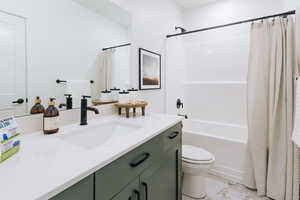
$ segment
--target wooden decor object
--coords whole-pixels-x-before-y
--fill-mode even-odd
[[[92,104],[96,106],[99,105],[111,104],[118,103],[118,101],[102,102],[104,101],[98,100],[94,100],[93,99]]]
[[[118,112],[120,116],[122,113],[122,109],[123,107],[126,111],[126,118],[129,118],[130,109],[132,108],[133,110],[133,116],[136,116],[136,108],[141,108],[142,112],[142,116],[145,116],[145,107],[149,104],[145,101],[139,101],[133,104],[131,103],[125,104],[121,104],[117,103],[114,105],[118,108]]]

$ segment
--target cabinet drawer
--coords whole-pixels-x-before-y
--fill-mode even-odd
[[[50,199],[51,200],[93,200],[94,198],[94,174],[93,174],[84,179],[72,186],[56,196]]]
[[[144,170],[154,163],[159,162],[161,154],[163,147],[163,142],[160,136],[155,138],[139,147],[115,161],[108,165],[102,169],[95,173],[95,200],[107,200],[112,199],[114,195],[120,191],[128,184],[140,174]]]
[[[163,150],[164,152],[169,150],[172,147],[176,146],[181,145],[182,131],[182,123],[178,123],[178,124],[169,129],[162,134],[163,148]]]
[[[140,200],[140,193],[139,189],[140,185],[139,182],[139,178],[137,178],[128,185],[119,193],[115,196],[114,196],[112,200]]]

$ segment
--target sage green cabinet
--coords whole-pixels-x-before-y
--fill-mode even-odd
[[[149,167],[154,163],[159,162],[161,154],[162,139],[160,137],[156,137],[151,140],[143,144],[132,151],[126,154],[117,160],[111,163],[95,173],[95,200],[110,200],[115,194],[119,192],[129,184],[133,180],[139,176],[143,171]]]
[[[94,200],[94,174],[91,175],[72,186],[61,193],[50,199],[51,200]]]
[[[122,191],[112,198],[112,200],[141,200],[140,197],[139,184],[139,180],[138,178],[133,181],[124,189]]]
[[[51,199],[52,200],[181,200],[181,157],[182,135],[182,124],[179,123],[128,153],[86,178]]]
[[[142,200],[179,200],[182,198],[178,196],[178,189],[177,185],[180,180],[178,180],[179,176],[178,175],[177,167],[178,151],[170,151],[166,157],[164,162],[159,165],[154,166],[147,170],[142,174],[140,178],[142,195]]]

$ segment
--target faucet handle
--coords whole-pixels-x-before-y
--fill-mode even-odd
[[[72,94],[65,94],[63,95],[69,98],[73,97],[72,96]]]
[[[84,99],[89,98],[91,98],[91,96],[82,95],[83,100]]]

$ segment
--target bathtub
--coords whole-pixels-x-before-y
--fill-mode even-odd
[[[245,159],[247,155],[246,149],[247,147],[248,132],[247,127],[237,125],[207,121],[195,120],[185,120],[183,123],[183,144],[194,145],[205,149],[215,155],[216,160],[214,165],[210,172],[214,174],[228,179],[235,182],[242,183],[243,176],[245,169]]]

